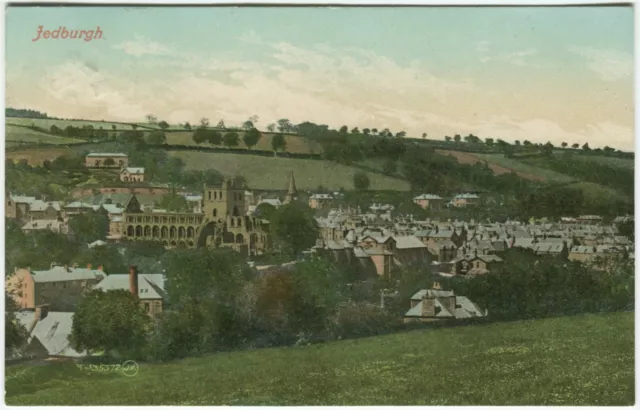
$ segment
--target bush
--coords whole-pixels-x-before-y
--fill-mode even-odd
[[[401,323],[398,317],[376,305],[364,302],[355,303],[353,302],[348,302],[340,305],[334,315],[330,318],[329,325],[330,327],[329,332],[333,338],[343,338],[367,336],[383,334],[400,327]]]

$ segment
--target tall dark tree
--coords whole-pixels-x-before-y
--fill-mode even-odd
[[[232,131],[230,132],[225,133],[224,138],[223,136],[224,145],[231,148],[238,146],[240,141],[238,132]]]
[[[99,352],[103,351],[109,353],[116,351],[120,354],[134,354],[144,348],[147,333],[151,322],[149,317],[141,308],[137,297],[133,295],[127,290],[112,290],[105,292],[101,290],[93,290],[86,294],[79,302],[73,318],[72,330],[69,339],[75,350],[80,351]]]
[[[167,139],[167,138],[164,132],[156,130],[155,130],[153,131],[152,131],[147,135],[146,142],[149,145],[161,145],[166,143]]]
[[[282,252],[293,257],[299,256],[300,252],[313,246],[319,237],[319,230],[312,209],[302,202],[296,201],[278,208],[271,218],[270,230],[276,244]]]
[[[283,151],[286,149],[286,141],[283,134],[279,133],[276,134],[272,136],[272,148],[274,152]]]
[[[262,136],[260,132],[255,128],[251,128],[245,132],[243,137],[243,141],[248,148],[250,149],[256,145],[258,143]]]
[[[366,173],[362,172],[359,171],[354,174],[353,180],[354,188],[359,191],[365,191],[369,189],[370,183],[369,177],[368,177]]]
[[[79,242],[84,244],[91,243],[97,240],[104,240],[108,234],[109,228],[109,219],[108,214],[102,207],[97,211],[93,211],[71,217],[69,221],[69,227],[75,238]]]

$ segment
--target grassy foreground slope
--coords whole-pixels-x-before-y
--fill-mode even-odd
[[[353,189],[353,175],[360,169],[327,161],[308,159],[297,159],[277,157],[259,157],[251,155],[189,151],[172,151],[171,155],[181,158],[185,163],[187,169],[203,170],[208,169],[215,169],[224,175],[232,176],[241,175],[245,177],[250,187],[257,189],[265,189],[286,190],[289,175],[293,170],[297,189],[316,189],[321,185],[328,188],[335,189],[343,188],[348,189]],[[402,180],[368,172],[367,174],[371,182],[370,190],[388,190],[405,191],[410,188],[409,184]]]
[[[130,377],[117,373],[102,374],[79,369],[70,363],[46,366],[11,366],[6,369],[6,402],[11,405],[402,405],[633,405],[634,399],[634,313],[614,313],[419,331],[302,347],[269,349],[221,354],[160,365],[142,365],[137,375]]]

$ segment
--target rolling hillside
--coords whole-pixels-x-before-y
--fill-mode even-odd
[[[79,120],[66,120],[34,118],[26,118],[6,117],[6,124],[9,125],[36,126],[48,130],[54,125],[61,129],[71,126],[77,127],[92,126],[96,129],[100,129],[101,128],[108,131],[112,131],[115,125],[116,130],[132,130],[132,124],[126,123],[105,121]],[[139,129],[149,128],[150,129],[155,129],[148,125],[138,125]]]
[[[21,126],[7,124],[5,128],[5,141],[8,142],[22,143],[39,144],[54,144],[61,145],[79,143],[85,142],[82,140],[52,135]]]
[[[353,175],[360,170],[355,167],[346,166],[327,161],[307,159],[295,159],[275,157],[259,157],[251,155],[200,152],[194,151],[172,151],[171,155],[181,158],[185,163],[187,169],[203,170],[213,168],[225,175],[242,175],[247,179],[249,186],[255,189],[286,189],[289,172],[294,172],[297,188],[315,190],[321,185],[328,188],[335,189],[343,188],[348,189],[353,189]],[[370,177],[372,190],[388,190],[405,191],[410,189],[409,184],[405,181],[370,172],[366,174]]]
[[[322,154],[322,146],[316,142],[296,135],[285,135],[286,147],[286,152],[301,154]],[[212,147],[208,144],[197,144],[192,140],[193,131],[183,131],[179,132],[166,132],[167,144],[172,145],[181,145],[199,147],[197,146]],[[251,149],[257,150],[272,151],[272,140],[274,133],[264,132],[257,145]],[[235,148],[248,149],[242,140],[244,132],[239,131],[240,141],[240,145]],[[224,146],[216,146],[222,148]]]
[[[433,330],[425,330],[301,347],[267,349],[219,354],[165,364],[141,365],[137,375],[130,377],[115,372],[103,373],[80,369],[72,364],[55,364],[40,366],[17,365],[6,367],[6,402],[10,405],[388,405],[573,405],[628,406],[634,404],[634,314],[630,312],[502,323]]]
[[[40,147],[36,148],[15,149],[5,152],[5,158],[10,159],[14,162],[18,162],[21,160],[26,159],[31,166],[42,166],[43,161],[47,159],[51,161],[62,156],[73,156],[77,155],[74,151],[66,147],[55,148],[49,147]]]

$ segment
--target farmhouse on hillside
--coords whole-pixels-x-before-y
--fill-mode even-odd
[[[145,168],[141,167],[127,167],[122,169],[120,173],[120,180],[123,182],[144,182]]]
[[[91,153],[86,156],[85,163],[86,168],[111,168],[120,169],[128,167],[128,155],[121,153]]]

